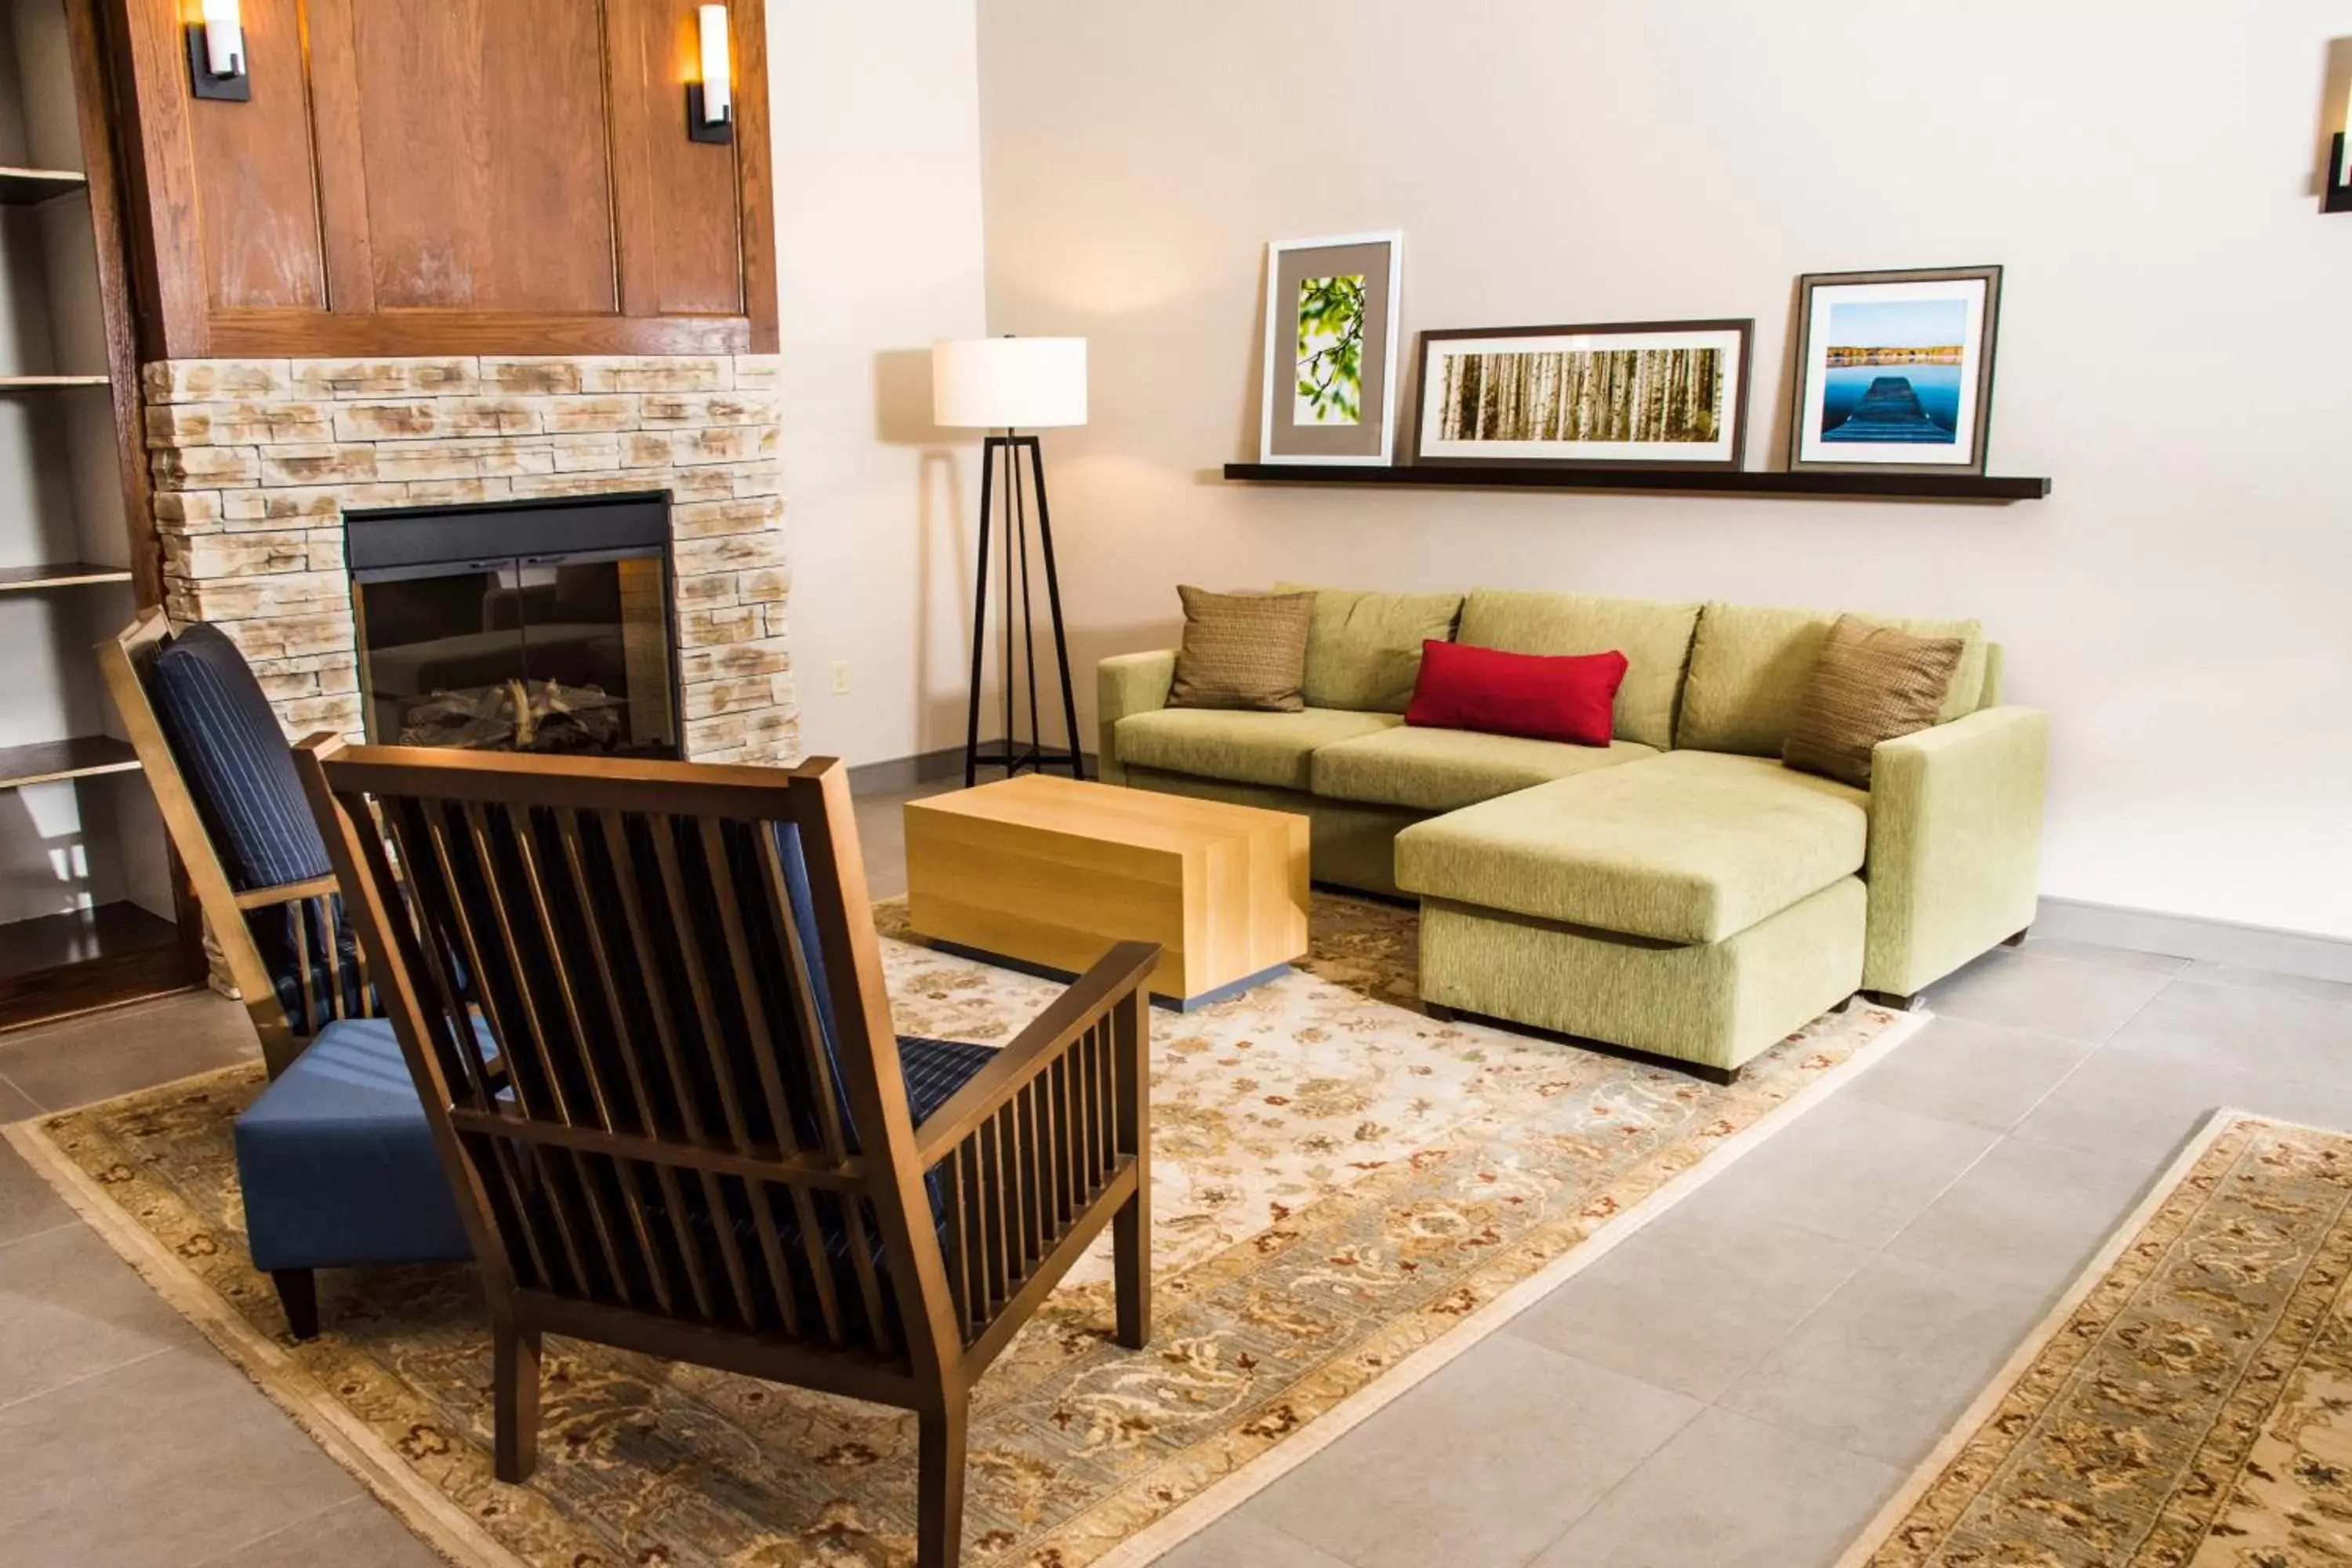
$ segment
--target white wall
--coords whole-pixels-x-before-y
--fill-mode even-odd
[[[930,428],[928,348],[934,338],[979,335],[984,329],[974,0],[768,0],[780,273],[784,458],[793,574],[790,630],[805,746],[857,763],[962,744],[967,683],[970,532],[976,527],[977,450],[965,436]],[[832,666],[849,665],[850,694],[834,695]]]
[[[2329,37],[2352,32],[2343,0],[1986,0],[1956,9],[1851,0],[1496,1],[1439,7],[1420,0],[1188,0],[1179,6],[988,0],[980,36],[991,324],[995,331],[1084,333],[1094,342],[1093,425],[1054,443],[1068,596],[1087,654],[1169,641],[1177,581],[1260,585],[1279,575],[1379,586],[1510,584],[1978,616],[2010,647],[2011,694],[2057,717],[2044,890],[2068,898],[2352,936],[2352,218],[2319,216],[2315,193]],[[1255,454],[1262,246],[1268,238],[1402,226],[1405,328],[1752,315],[1757,322],[1750,466],[1780,466],[1792,279],[1802,271],[2000,261],[2008,270],[1990,449],[1995,471],[2054,475],[2053,499],[2001,509],[1705,499],[1255,489],[1222,483],[1213,466]]]

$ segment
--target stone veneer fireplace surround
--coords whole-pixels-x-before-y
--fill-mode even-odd
[[[144,367],[145,416],[170,618],[215,623],[245,651],[291,737],[328,729],[362,739],[353,616],[344,551],[344,512],[651,490],[669,492],[677,671],[686,755],[700,762],[791,763],[801,757],[785,623],[790,578],[784,542],[774,355],[450,357],[353,360],[198,360],[157,362]]]

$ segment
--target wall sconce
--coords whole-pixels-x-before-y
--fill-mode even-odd
[[[2328,166],[2325,172],[2324,213],[2352,213],[2352,91],[2348,91],[2343,123],[2333,138]]]
[[[688,127],[690,139],[698,142],[727,143],[732,141],[733,121],[728,9],[724,5],[709,4],[698,7],[699,40],[699,79],[688,86]]]
[[[199,99],[249,102],[250,88],[246,45],[241,22],[239,0],[201,0],[201,20],[185,27],[193,94]]]

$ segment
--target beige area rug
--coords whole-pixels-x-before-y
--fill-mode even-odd
[[[2218,1111],[2009,1366],[1845,1559],[1846,1568],[2298,1568],[2352,1563],[2352,1136],[2221,1111]]]
[[[1557,1044],[1430,1019],[1412,1009],[1414,916],[1407,910],[1325,895],[1317,899],[1311,957],[1296,973],[1191,1016],[1153,1014],[1155,1341],[1140,1354],[1111,1345],[1108,1251],[1085,1262],[975,1391],[964,1561],[1056,1568],[1149,1562],[1486,1334],[1913,1027],[1917,1020],[1856,1005],[1775,1047],[1733,1088]],[[470,1269],[343,1271],[321,1279],[326,1335],[298,1346],[244,1251],[230,1122],[260,1089],[258,1068],[241,1068],[10,1128],[8,1137],[144,1275],[306,1429],[454,1563],[555,1568],[902,1564],[911,1560],[916,1426],[892,1410],[559,1340],[548,1346],[540,1468],[530,1485],[506,1488],[490,1476],[490,1342]],[[1050,983],[887,939],[886,963],[901,1030],[1003,1041],[1059,990]]]

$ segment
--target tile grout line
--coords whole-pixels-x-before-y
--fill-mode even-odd
[[[157,1357],[185,1348],[166,1344],[107,1366],[90,1370],[53,1386],[11,1399],[0,1401],[0,1416],[37,1400],[45,1399],[98,1378],[108,1376]]]
[[[335,1511],[363,1503],[381,1509],[383,1505],[363,1489],[355,1495],[327,1503],[310,1512],[254,1535],[194,1564],[191,1568],[207,1568],[241,1562],[247,1553],[268,1542]]]
[[[22,1098],[26,1103],[33,1106],[37,1116],[54,1114],[52,1110],[26,1090],[4,1071],[0,1071],[0,1083]]]
[[[56,1234],[60,1231],[79,1228],[82,1222],[68,1211],[68,1217],[57,1225],[49,1226],[0,1241],[0,1254],[25,1243]]]
[[[1722,1398],[1737,1385],[1738,1380],[1768,1359],[1774,1351],[1846,1289],[1862,1266],[1857,1266],[1837,1287],[1772,1341],[1721,1394],[1706,1402],[1710,1407],[1723,1409],[1727,1414],[1758,1422],[1775,1430],[1804,1438],[1859,1458],[1891,1466],[1906,1474],[1916,1467],[1916,1460],[1906,1466],[1903,1461],[1887,1459],[1883,1454],[1870,1453],[1814,1433],[1745,1413],[1722,1404]],[[1897,1257],[1888,1252],[1887,1247],[1913,1224],[1996,1150],[2014,1138],[2014,1129],[2032,1114],[2032,1106],[2008,1129],[1998,1131],[1992,1142],[1936,1194],[1905,1226],[1885,1241],[1868,1248],[1869,1257],[1885,1257],[1905,1264],[1932,1268],[1957,1275],[1958,1271],[1944,1268],[1941,1265]],[[2165,984],[2155,990],[2136,1008],[2105,1035],[2090,1044],[2090,1049],[2033,1102],[2036,1108],[2062,1085],[2073,1078],[2118,1034],[2168,990],[2179,976],[2176,974],[2165,976]],[[2055,962],[2099,967],[2089,961],[2059,959],[2053,955],[2044,955]],[[1941,1015],[1981,1025],[1983,1020],[1968,1019],[1959,1015]],[[2037,1141],[2019,1138],[2015,1141],[2031,1144]],[[1828,1237],[1833,1241],[1844,1238]],[[1985,1026],[2001,1027],[2012,1026]]]

